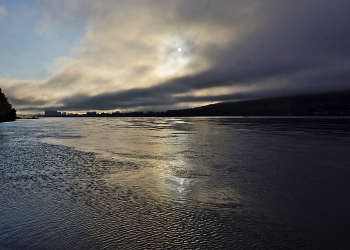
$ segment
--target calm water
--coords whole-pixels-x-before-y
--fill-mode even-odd
[[[262,118],[43,118],[38,120],[21,120],[11,123],[0,123],[0,249],[231,249],[350,249],[350,119]]]

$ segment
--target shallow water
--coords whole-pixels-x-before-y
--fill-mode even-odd
[[[308,118],[222,118],[44,118],[37,120],[21,120],[10,123],[0,123],[0,249],[229,249],[350,249],[350,201],[349,197],[350,187],[350,119]]]

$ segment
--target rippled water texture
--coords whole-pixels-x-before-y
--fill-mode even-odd
[[[21,120],[11,123],[0,123],[0,249],[182,249],[350,249],[350,125],[350,119],[262,118],[44,118],[37,120]]]

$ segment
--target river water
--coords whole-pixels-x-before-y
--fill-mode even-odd
[[[0,123],[0,250],[22,249],[224,249],[350,249],[350,119],[338,118],[265,118],[214,117],[210,118],[42,118],[38,120],[20,120],[9,123]]]

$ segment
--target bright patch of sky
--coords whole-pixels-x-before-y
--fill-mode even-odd
[[[38,32],[38,22],[44,22],[38,14],[38,10],[33,8],[40,3],[38,2],[25,3],[24,1],[0,1],[0,76],[12,79],[23,79],[42,80],[51,77],[51,73],[46,70],[47,66],[60,57],[69,56],[73,47],[81,38],[84,31],[84,27],[60,27],[50,32]]]

